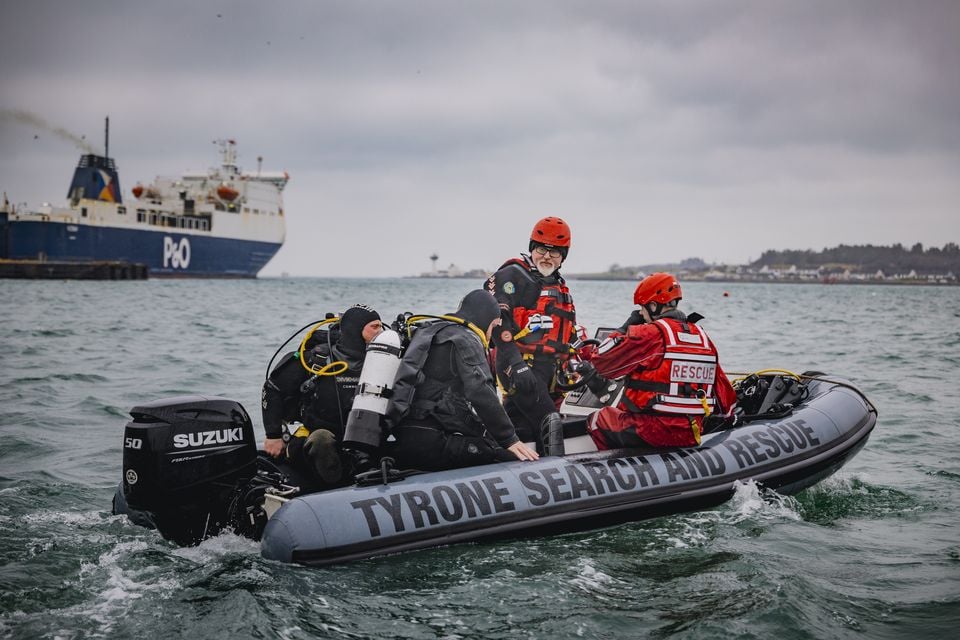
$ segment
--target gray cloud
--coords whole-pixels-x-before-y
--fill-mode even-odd
[[[956,43],[960,4],[948,1],[760,2],[306,2],[34,2],[0,6],[0,108],[23,111],[99,142],[104,115],[111,115],[113,149],[125,185],[214,163],[212,138],[237,137],[243,164],[290,170],[287,194],[289,242],[266,271],[324,275],[393,275],[426,271],[433,250],[443,263],[490,268],[524,248],[529,227],[540,215],[563,215],[574,225],[575,245],[568,266],[571,271],[603,270],[612,263],[678,260],[696,254],[708,260],[743,261],[768,248],[817,248],[842,242],[941,244],[957,238],[960,195],[960,47]],[[0,120],[0,185],[18,201],[57,200],[70,176],[72,149],[36,134],[35,128],[7,118]]]

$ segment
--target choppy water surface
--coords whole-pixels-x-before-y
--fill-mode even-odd
[[[15,638],[164,637],[546,638],[553,637],[625,638],[647,636],[792,638],[952,636],[960,621],[960,419],[960,288],[730,284],[685,284],[685,309],[701,311],[729,372],[775,367],[836,372],[858,383],[880,410],[878,425],[865,449],[835,477],[792,498],[744,485],[724,507],[588,533],[486,545],[462,545],[319,569],[286,566],[260,559],[257,543],[228,534],[189,549],[177,549],[153,533],[110,515],[110,499],[120,478],[122,431],[132,405],[166,396],[197,392],[232,397],[243,402],[259,425],[258,397],[266,363],[281,341],[296,328],[360,300],[375,305],[385,317],[404,311],[435,313],[452,310],[463,293],[481,283],[459,280],[295,280],[0,283],[0,636]],[[631,283],[571,282],[581,319],[588,327],[621,323],[630,310]]]

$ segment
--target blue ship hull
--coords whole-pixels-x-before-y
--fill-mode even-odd
[[[121,261],[146,264],[151,276],[188,277],[255,277],[283,245],[276,243],[213,237],[209,235],[187,234],[171,229],[130,229],[72,224],[56,221],[40,221],[18,220],[6,224],[6,258],[15,259],[78,262],[103,261]]]

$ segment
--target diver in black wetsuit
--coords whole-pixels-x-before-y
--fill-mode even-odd
[[[484,464],[499,460],[536,460],[538,455],[521,442],[500,401],[487,359],[488,340],[491,332],[499,321],[500,313],[496,300],[487,291],[475,290],[465,296],[453,317],[461,321],[439,319],[417,329],[402,359],[387,413],[387,424],[396,440],[387,450],[401,466],[427,470],[436,470]]]
[[[335,375],[313,375],[302,366],[297,351],[286,354],[271,372],[262,389],[262,413],[265,432],[264,451],[275,458],[283,457],[318,488],[336,486],[344,480],[346,464],[338,448],[354,398],[368,343],[382,331],[382,324],[378,313],[366,305],[356,305],[346,310],[337,324],[327,330],[316,331],[306,345],[304,361],[316,371],[329,364]]]

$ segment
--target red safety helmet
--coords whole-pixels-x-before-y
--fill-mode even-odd
[[[634,293],[634,303],[638,305],[645,305],[650,302],[655,302],[661,304],[666,304],[674,300],[682,299],[682,290],[674,275],[668,273],[658,272],[645,277],[637,286]]]
[[[569,248],[571,243],[571,234],[570,229],[566,222],[558,217],[545,217],[537,222],[532,231],[530,239],[531,243],[531,250],[534,243],[546,245],[561,248]]]

